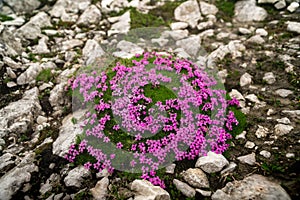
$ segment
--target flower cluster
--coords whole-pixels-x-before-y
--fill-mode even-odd
[[[238,106],[239,102],[235,99],[227,101],[225,97],[226,91],[213,88],[218,82],[193,63],[187,60],[173,58],[172,56],[163,56],[156,53],[146,52],[132,60],[132,66],[126,66],[118,63],[109,71],[97,75],[95,71],[92,75],[82,74],[69,82],[70,87],[74,90],[78,90],[83,100],[83,105],[93,104],[92,108],[86,115],[86,119],[82,126],[86,137],[78,146],[72,145],[66,157],[72,163],[79,154],[85,151],[96,159],[95,163],[88,162],[83,165],[87,168],[93,168],[100,171],[106,168],[111,172],[115,169],[124,170],[130,168],[138,169],[142,174],[142,178],[150,181],[154,184],[165,188],[164,183],[155,173],[159,166],[164,166],[170,161],[189,159],[194,159],[200,155],[205,155],[210,150],[220,154],[228,148],[226,141],[232,137],[228,132],[238,123],[232,111],[228,111],[228,106]],[[169,98],[164,97],[170,93]]]

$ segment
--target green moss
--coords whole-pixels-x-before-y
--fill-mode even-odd
[[[37,81],[49,82],[53,77],[53,73],[52,75],[51,69],[45,69],[41,71],[36,78],[36,82]]]
[[[225,20],[226,21],[231,21],[231,20],[234,15],[234,11],[235,3],[238,1],[236,0],[216,0],[216,4],[215,4],[219,10],[219,11],[217,15],[218,19],[219,17]]]
[[[6,15],[0,14],[0,21],[2,22],[14,20],[15,19],[11,17]]]

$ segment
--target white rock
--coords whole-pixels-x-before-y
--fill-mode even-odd
[[[258,128],[255,133],[256,137],[259,138],[266,137],[269,132],[269,129],[265,127],[258,125]]]
[[[98,42],[92,39],[88,39],[82,51],[82,55],[85,60],[86,60],[85,64],[88,65],[94,64],[95,60],[96,62],[97,58],[99,58],[105,54],[105,53],[101,47],[98,43]]]
[[[6,0],[4,1],[14,12],[21,13],[31,13],[40,6],[41,2],[38,0]],[[1,5],[2,7],[2,4]]]
[[[276,9],[282,9],[286,7],[286,3],[285,0],[280,0],[274,5]]]
[[[245,101],[245,99],[241,93],[237,90],[236,89],[232,89],[230,93],[229,92],[229,96],[232,98],[235,98],[241,101]]]
[[[247,133],[248,132],[244,131],[243,132],[236,136],[235,138],[238,139],[246,139],[246,135]]]
[[[252,76],[250,74],[246,73],[244,74],[240,77],[240,86],[243,87],[247,85],[251,84],[252,80]]]
[[[117,51],[113,53],[114,56],[124,58],[130,58],[134,56],[136,54],[142,54],[144,50],[136,44],[123,40],[117,44],[117,48],[121,50],[122,51]]]
[[[200,2],[201,13],[206,16],[209,15],[216,15],[218,11],[218,9],[215,5],[206,3],[207,2],[201,1]]]
[[[258,4],[264,4],[268,3],[273,4],[279,0],[258,0]]]
[[[279,124],[275,125],[275,134],[279,136],[285,135],[289,133],[290,133],[290,130],[291,132],[294,128],[293,126],[282,124]]]
[[[202,169],[203,170],[208,173],[213,173],[221,171],[224,167],[228,165],[229,163],[225,157],[221,154],[217,154],[213,152],[209,151],[207,154],[207,156],[203,156],[198,159],[195,166]]]
[[[17,166],[12,169],[4,174],[0,179],[0,199],[3,200],[8,200],[12,199],[12,197],[23,185],[25,183],[29,182],[31,178],[31,174],[32,172],[36,172],[38,171],[38,167],[34,164],[34,160],[35,154],[33,153],[28,153]]]
[[[173,163],[173,164],[170,165],[166,167],[166,173],[173,174],[174,174],[176,166],[177,165]]]
[[[263,150],[259,153],[259,154],[266,158],[270,158],[271,157],[271,153],[269,151]]]
[[[237,158],[240,162],[245,164],[254,165],[256,163],[255,154],[256,153],[252,153],[250,154],[238,157]]]
[[[291,124],[290,120],[286,117],[283,118],[275,120],[279,123],[286,124]]]
[[[248,35],[252,33],[251,30],[244,28],[241,27],[238,29],[239,33],[240,33],[244,35]]]
[[[292,22],[288,21],[287,23],[286,21],[287,26],[287,30],[291,32],[295,32],[299,34],[300,34],[300,22]]]
[[[174,12],[175,19],[179,21],[186,22],[193,28],[194,28],[197,26],[198,22],[198,20],[202,20],[203,18],[201,15],[199,8],[198,2],[195,0],[189,0],[185,2],[184,2],[175,9]]]
[[[174,40],[177,41],[185,38],[188,37],[189,33],[188,30],[175,30],[171,31],[165,31],[162,33],[162,37],[163,37],[167,39],[169,39],[170,37]]]
[[[13,69],[20,69],[23,67],[21,65],[13,60],[9,57],[4,57],[3,60],[4,63]]]
[[[224,70],[220,70],[217,74],[219,78],[220,78],[222,83],[224,84],[226,81],[226,79],[228,75],[227,69],[222,69]]]
[[[7,67],[6,70],[7,73],[10,78],[15,79],[17,77],[13,70],[9,67]]]
[[[265,29],[261,28],[257,28],[259,29],[256,29],[256,34],[262,36],[267,36],[268,34],[268,33]]]
[[[245,98],[250,101],[254,103],[260,103],[259,99],[258,98],[255,94],[250,94],[245,97]]]
[[[230,162],[228,166],[224,169],[221,171],[221,175],[233,172],[237,166],[237,164],[233,162]]]
[[[295,154],[293,153],[287,153],[286,156],[288,158],[294,158],[295,156]]]
[[[258,44],[262,44],[266,41],[259,35],[255,35],[251,37],[246,41],[248,42]]]
[[[111,175],[106,168],[101,171],[97,173],[96,172],[96,177],[99,178],[107,177]]]
[[[67,187],[75,187],[80,188],[84,179],[90,176],[91,172],[87,169],[84,168],[84,166],[80,166],[75,168],[70,171],[69,171],[68,175],[64,178],[64,182]]]
[[[276,112],[272,109],[268,109],[267,114],[269,116],[275,113]]]
[[[14,155],[10,153],[6,153],[1,156],[0,157],[0,171],[1,173],[7,171],[15,165],[14,156]]]
[[[74,143],[77,135],[82,133],[82,131],[80,127],[80,123],[84,118],[85,110],[79,110],[65,117],[62,122],[62,126],[60,128],[59,134],[58,138],[54,141],[53,146],[53,154],[57,155],[61,157],[64,157],[67,152],[68,152],[70,145]],[[72,123],[72,119],[73,117],[77,119],[79,123],[74,124]]]
[[[181,174],[184,180],[190,185],[197,188],[209,188],[209,182],[206,175],[201,169],[197,168],[190,168],[186,171],[183,171]]]
[[[297,2],[292,2],[287,8],[288,11],[292,13],[296,11],[299,6],[299,3]]]
[[[130,24],[131,20],[130,15],[130,11],[128,11],[123,14],[123,15],[119,17],[117,22],[113,24],[112,24],[111,28],[108,32],[108,34],[109,36],[113,34],[126,33],[130,30]]]
[[[195,189],[191,187],[187,184],[183,182],[176,179],[175,180],[174,178],[173,183],[180,192],[187,197],[193,198],[194,196],[195,198],[196,193]]]
[[[244,1],[239,1],[235,4],[235,8],[234,13],[235,11],[235,17],[238,21],[243,22],[259,21],[263,21],[267,16],[267,11],[264,9],[258,6],[256,6],[256,0],[246,0]]]
[[[199,189],[196,189],[196,192],[200,193],[201,195],[206,197],[210,197],[212,193],[211,191],[207,191]]]
[[[284,98],[294,93],[293,92],[293,91],[285,89],[279,89],[275,91],[275,93]]]
[[[291,199],[287,193],[278,183],[274,182],[272,182],[266,178],[260,175],[255,174],[250,176],[249,176],[240,181],[236,181],[227,183],[225,187],[216,191],[212,196],[211,199],[214,200],[230,200],[251,199],[274,199],[291,200]]]
[[[94,5],[91,5],[81,14],[77,22],[78,25],[86,26],[90,26],[92,24],[99,24],[99,23],[101,19],[101,13],[99,9]]]
[[[243,145],[247,148],[251,149],[255,147],[255,143],[250,141],[247,141],[245,145]]]
[[[36,120],[38,124],[42,124],[47,122],[47,118],[43,116],[39,115],[41,116],[38,116]]]
[[[46,182],[41,184],[41,187],[39,191],[43,196],[46,193],[51,191],[53,187],[56,187],[59,183],[60,185],[60,176],[58,174],[54,173],[55,174],[51,174],[51,175],[46,181]]]
[[[185,50],[189,55],[193,56],[197,56],[198,54],[198,52],[201,46],[201,41],[199,36],[197,35],[191,35],[190,37],[180,40],[176,41],[176,45]]]
[[[208,21],[206,22],[202,22],[197,25],[197,29],[200,31],[210,28],[212,28],[214,24],[212,21]]]
[[[107,193],[108,195],[108,190],[107,188],[109,184],[109,179],[106,177],[103,178],[99,181],[97,183],[95,187],[91,189],[90,190],[91,193],[95,200],[101,200],[106,199]]]
[[[24,93],[23,98],[15,102],[13,102],[8,105],[0,110],[0,138],[10,132],[24,133],[32,126],[33,122],[36,117],[41,111],[41,107],[39,103],[39,98],[38,100],[39,93],[38,89],[36,87],[29,90]]]
[[[58,107],[55,109],[59,109],[59,107],[64,105],[68,100],[69,99],[65,98],[65,89],[66,83],[60,83],[56,85],[55,86],[50,92],[49,101],[51,105],[53,108]]]
[[[161,187],[152,185],[149,181],[145,180],[134,180],[131,185],[131,190],[135,191],[135,195],[134,200],[154,200],[158,199],[163,200],[170,200],[170,195],[164,190]]]
[[[184,22],[174,22],[170,24],[170,28],[173,30],[179,30],[184,29],[188,27],[188,23]]]
[[[61,44],[60,48],[62,51],[66,51],[72,49],[76,47],[82,46],[84,44],[82,40],[76,39],[69,39],[71,40],[63,41]]]
[[[47,45],[48,39],[47,37],[43,37],[38,41],[38,45],[34,46],[33,49],[32,53],[37,54],[45,54],[50,53],[50,50],[49,50]]]
[[[275,83],[276,79],[274,74],[272,73],[274,72],[268,72],[264,74],[263,80],[267,82],[268,84],[272,84]]]
[[[10,82],[6,82],[8,83],[6,84],[8,88],[16,87],[18,85],[14,82],[12,81],[8,81]]]
[[[282,112],[283,114],[287,114],[292,117],[294,117],[300,119],[300,110],[283,110]]]

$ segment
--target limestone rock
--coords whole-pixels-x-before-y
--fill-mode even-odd
[[[230,200],[251,199],[264,199],[289,200],[291,199],[285,190],[278,184],[274,182],[269,181],[268,179],[263,176],[255,174],[254,174],[240,181],[236,181],[227,183],[225,187],[220,190],[217,190],[212,196],[212,200]]]
[[[289,95],[293,94],[293,91],[285,89],[279,89],[275,91],[275,93],[284,98],[289,96]]]
[[[299,3],[297,2],[292,2],[287,8],[288,11],[292,13],[296,11],[297,9],[298,7],[299,9]]]
[[[195,189],[191,187],[187,184],[183,182],[176,179],[175,180],[174,178],[173,183],[180,192],[187,197],[190,197],[191,198],[195,196],[196,194],[196,193]]]
[[[234,11],[235,13],[235,17],[238,21],[243,22],[262,21],[267,17],[267,12],[265,9],[258,6],[256,6],[256,0],[246,0],[242,1],[238,1],[235,5],[235,9]]]
[[[240,79],[240,86],[243,87],[247,85],[251,84],[252,80],[252,76],[250,74],[246,73],[242,75]]]
[[[294,128],[293,126],[282,124],[279,124],[275,125],[275,134],[279,136],[285,135],[289,133],[290,133],[290,130],[291,132]]]
[[[149,181],[145,180],[134,180],[131,185],[131,190],[135,191],[135,195],[134,200],[154,200],[158,199],[163,200],[170,200],[170,195],[164,190],[161,187],[152,185]]]
[[[88,39],[82,51],[82,55],[86,61],[85,65],[90,65],[94,63],[95,62],[97,58],[99,58],[105,54],[103,53],[105,53],[101,47],[96,40]]]
[[[197,56],[199,50],[201,46],[201,41],[199,36],[197,35],[193,35],[189,37],[178,41],[177,40],[176,45],[184,49],[189,55],[193,56]]]
[[[288,22],[290,21],[286,22],[287,24],[287,30],[291,32],[294,32],[300,34],[300,23],[298,22]]]
[[[99,181],[97,183],[95,187],[91,189],[90,190],[90,191],[92,194],[95,200],[102,200],[106,199],[107,194],[108,190],[107,188],[109,184],[109,179],[106,177],[103,178]]]
[[[186,171],[184,171],[180,174],[182,174],[184,180],[190,185],[197,188],[209,188],[209,183],[206,175],[201,169],[195,168],[190,168]]]
[[[201,1],[200,2],[201,13],[206,16],[209,15],[216,15],[218,11],[218,9],[215,5],[206,3],[207,2]]]
[[[202,20],[203,18],[201,15],[198,3],[196,0],[189,0],[185,2],[184,2],[175,9],[174,12],[175,19],[179,21],[186,22],[193,28],[194,28],[197,26],[198,22],[198,20]]]
[[[269,132],[269,129],[260,125],[258,125],[258,128],[255,133],[256,137],[259,138],[266,137]]]
[[[255,157],[255,153],[253,153],[243,156],[237,157],[238,160],[242,163],[248,164],[250,165],[254,165],[256,161]]]
[[[203,156],[198,159],[195,166],[202,169],[204,171],[208,173],[213,173],[221,171],[224,167],[228,165],[229,163],[225,157],[221,154],[217,154],[211,151],[207,153],[207,156]]]
[[[263,80],[267,82],[268,84],[272,84],[275,83],[276,79],[274,74],[272,73],[274,72],[268,72],[264,74]]]
[[[80,166],[75,168],[70,171],[69,171],[68,175],[64,178],[64,182],[67,187],[71,187],[71,186],[79,188],[81,187],[83,180],[89,176],[90,176],[90,172],[89,170],[84,168],[83,166]]]
[[[90,26],[92,24],[99,24],[99,23],[101,19],[101,13],[99,9],[94,5],[92,5],[89,7],[82,13],[77,22],[78,25],[85,26]]]
[[[120,18],[119,16],[117,22],[113,24],[112,24],[111,28],[108,32],[108,34],[109,36],[113,34],[127,33],[130,29],[130,24],[131,20],[130,15],[130,11],[125,12],[122,16],[121,14]]]
[[[38,0],[4,0],[4,2],[12,8],[15,12],[20,13],[31,13],[40,6],[41,2]]]

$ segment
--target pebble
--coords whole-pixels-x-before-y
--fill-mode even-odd
[[[221,175],[233,172],[237,166],[237,164],[233,162],[230,162],[228,166],[224,169],[221,171]]]
[[[274,92],[281,97],[285,98],[286,97],[287,97],[292,94],[293,94],[293,91],[285,89],[279,89]]]
[[[262,36],[267,36],[268,34],[268,33],[265,29],[261,28],[257,28],[259,29],[256,29],[256,34]]]
[[[251,149],[255,147],[255,143],[250,141],[247,141],[245,145],[243,145],[247,148]]]
[[[274,4],[275,8],[279,10],[285,8],[286,7],[286,3],[285,0],[279,0],[275,5]]]
[[[195,198],[196,193],[195,189],[191,187],[187,184],[177,179],[175,179],[174,178],[173,183],[180,192],[187,197],[193,198],[194,196]]]
[[[240,162],[245,164],[254,165],[256,162],[255,155],[254,151],[253,153],[246,155],[238,157],[237,158]]]
[[[266,158],[270,158],[271,157],[271,153],[269,151],[263,150],[259,153],[259,154]]]
[[[275,120],[279,123],[286,124],[291,124],[291,121],[286,117],[283,118]]]
[[[274,74],[272,73],[274,72],[268,72],[264,74],[263,80],[267,82],[265,83],[271,84],[275,83],[276,79]]]
[[[293,153],[287,153],[286,156],[288,158],[294,158],[295,156],[295,154]]]
[[[244,131],[243,132],[235,137],[237,139],[246,139],[246,135],[247,133],[248,132]]]
[[[202,169],[204,171],[208,173],[213,173],[221,171],[224,167],[228,165],[229,163],[225,157],[221,154],[217,154],[213,152],[209,151],[207,154],[207,156],[203,156],[198,159],[195,166]]]
[[[240,79],[240,86],[243,87],[247,85],[251,84],[252,80],[252,76],[250,74],[246,73],[242,75]]]
[[[297,2],[292,2],[287,8],[288,11],[292,13],[296,11],[299,6],[299,3]]]
[[[258,125],[258,128],[255,133],[256,137],[259,138],[266,137],[269,132],[269,129],[260,125]]]
[[[290,130],[291,132],[294,128],[293,126],[282,124],[279,124],[275,125],[275,134],[278,136],[286,135],[286,134],[290,133]]]
[[[170,165],[166,167],[166,173],[173,174],[174,174],[176,166],[177,165],[173,163],[173,164]]]

